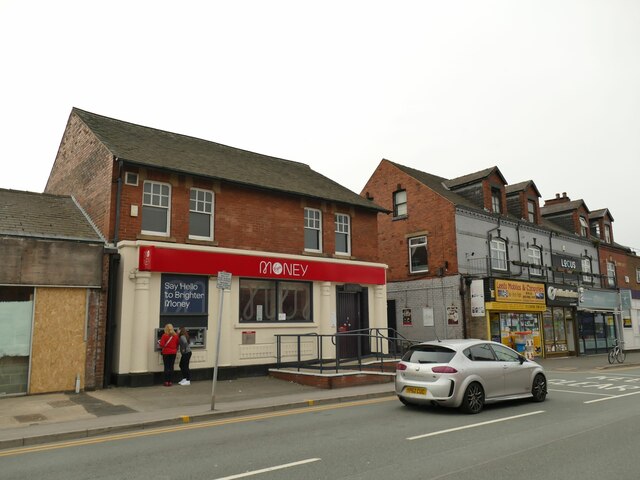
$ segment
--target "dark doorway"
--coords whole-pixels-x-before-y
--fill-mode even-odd
[[[366,355],[370,353],[368,333],[369,324],[368,317],[368,290],[358,285],[347,284],[336,287],[337,299],[336,327],[338,335],[337,348],[337,354],[341,360],[347,358],[355,358],[359,356]]]

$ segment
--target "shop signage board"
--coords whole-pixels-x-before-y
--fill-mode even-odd
[[[494,288],[495,302],[521,303],[540,304],[544,305],[546,302],[544,284],[539,283],[523,282],[504,279],[495,279]]]
[[[279,257],[267,257],[259,255],[249,255],[176,249],[148,246],[140,247],[139,270],[146,271],[215,275],[222,271],[238,276],[257,278],[278,278],[290,280],[319,281],[382,285],[386,284],[386,271],[384,266],[363,265],[345,261],[337,262],[317,261]]]
[[[616,311],[619,307],[619,301],[618,292],[613,290],[594,290],[580,287],[579,292],[579,306],[584,309],[590,309]]]
[[[579,294],[577,287],[558,284],[548,284],[546,289],[547,295],[547,304],[551,306],[561,306],[566,307],[577,306]]]
[[[207,295],[208,278],[204,276],[162,274],[161,297],[161,302],[160,309],[161,315],[206,315],[208,312],[207,303],[208,293]]]

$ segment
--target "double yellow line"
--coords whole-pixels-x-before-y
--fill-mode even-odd
[[[161,427],[133,432],[100,436],[70,441],[24,447],[0,451],[0,457],[5,457],[38,452],[95,444],[162,434],[172,432],[213,427],[294,415],[372,404],[395,400],[395,396],[386,396],[378,398],[320,406],[313,406],[313,401],[308,401],[309,407],[305,408],[300,408],[247,416],[191,423],[191,417],[182,417],[184,424],[167,427]]]

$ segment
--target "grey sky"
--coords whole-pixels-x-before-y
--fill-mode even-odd
[[[609,208],[614,218],[614,240],[640,251],[640,233],[636,194],[640,167],[640,2],[635,0],[488,1],[484,0],[394,2],[358,1],[112,1],[108,2],[0,0],[0,60],[4,74],[0,90],[0,145],[4,156],[0,187],[42,192],[72,106],[112,117],[304,163],[358,193],[383,157],[448,179],[497,165],[510,184],[533,179],[545,200],[565,191],[572,200],[582,198],[591,210]]]

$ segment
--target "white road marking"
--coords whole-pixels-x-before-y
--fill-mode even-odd
[[[230,476],[225,477],[221,477],[214,480],[229,480],[247,477],[250,476],[274,471],[292,467],[301,465],[313,462],[320,461],[320,458],[312,458],[304,460],[290,463],[267,468]]]
[[[544,411],[535,411],[529,413],[488,421],[464,426],[430,433],[411,437],[408,437],[407,440],[414,440],[434,436],[477,427],[505,421],[517,419],[546,412]]]
[[[612,395],[605,394],[601,393],[585,392],[580,391],[564,390],[554,389],[550,389],[547,391],[552,392],[569,393],[576,394],[589,395],[602,396],[611,397]]]
[[[613,396],[609,396],[611,397],[597,399],[583,402],[584,404],[588,404],[593,403],[604,401],[614,399],[640,394],[640,392],[634,392],[630,393]]]

